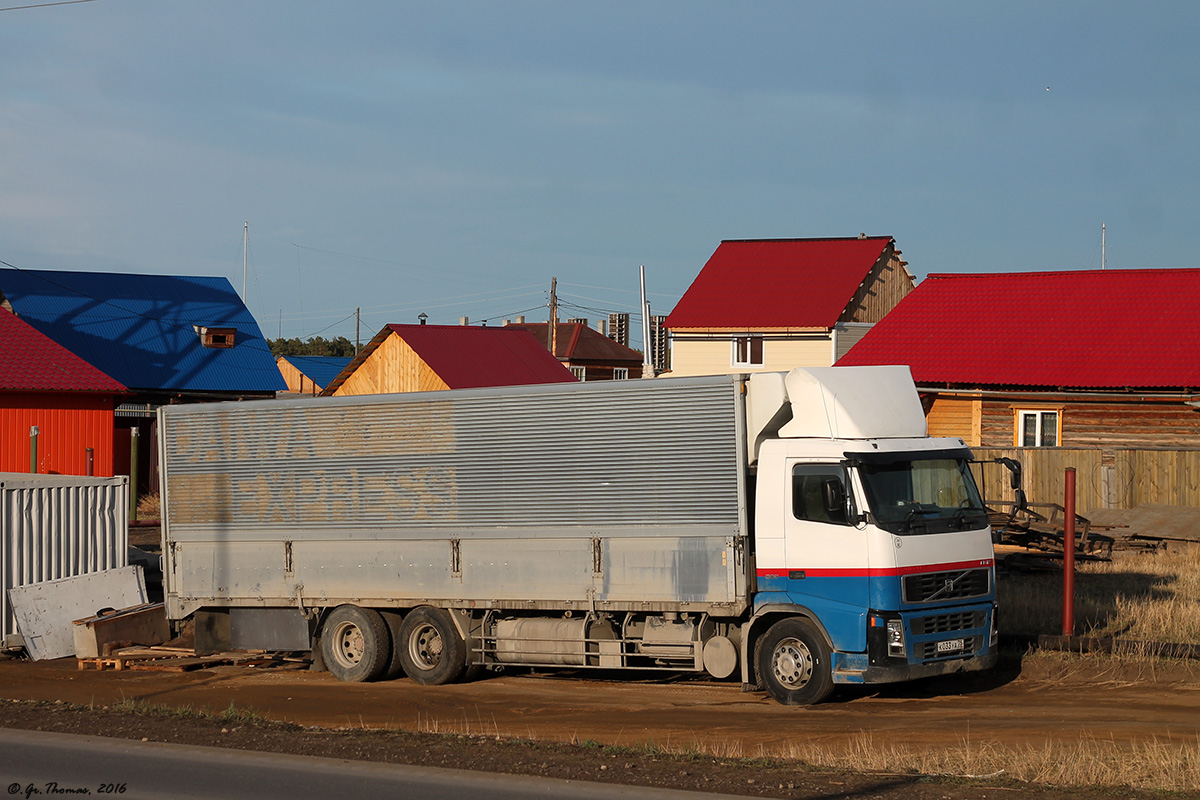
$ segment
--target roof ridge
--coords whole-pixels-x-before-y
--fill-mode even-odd
[[[722,243],[792,242],[850,241],[894,240],[894,236],[886,235],[876,235],[874,236],[819,237],[785,237],[761,238],[721,239]]]
[[[1190,272],[1200,273],[1200,267],[1157,267],[1153,268],[1123,268],[1072,270],[1045,270],[978,273],[928,273],[926,279],[984,279],[1006,277],[1055,276],[1080,275],[1118,275],[1125,276],[1141,274],[1160,274],[1165,273],[1176,274]]]

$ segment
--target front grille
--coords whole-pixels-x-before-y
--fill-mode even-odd
[[[963,649],[954,651],[939,653],[937,649],[937,641],[916,643],[914,647],[916,658],[921,661],[925,661],[949,658],[956,658],[973,655],[983,647],[983,637],[977,636],[966,638],[963,643]]]
[[[914,635],[921,635],[954,632],[984,627],[986,620],[986,614],[983,610],[921,617],[911,619],[911,630]]]
[[[974,569],[906,575],[903,580],[903,594],[905,603],[940,602],[986,596],[990,589],[989,569]]]

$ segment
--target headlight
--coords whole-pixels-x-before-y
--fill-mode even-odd
[[[905,657],[905,649],[903,627],[903,622],[899,619],[892,619],[887,621],[886,625],[889,656],[898,657]]]

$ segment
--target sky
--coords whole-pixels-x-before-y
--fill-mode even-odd
[[[387,323],[453,324],[547,319],[551,280],[556,277],[561,316],[596,319],[615,311],[638,313],[639,266],[644,268],[652,314],[668,314],[722,239],[891,235],[914,274],[1099,269],[1103,222],[1108,268],[1196,267],[1200,185],[1200,4],[1192,2],[644,2],[321,0],[93,0],[22,9],[38,0],[1,1],[0,45],[0,261],[12,267],[228,277],[269,337],[355,336],[355,308],[364,342]]]

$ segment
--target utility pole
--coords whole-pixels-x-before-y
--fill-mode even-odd
[[[552,276],[552,281],[550,295],[550,318],[548,327],[549,347],[551,354],[557,358],[557,328],[558,306],[556,288],[557,278]]]
[[[643,359],[642,378],[655,378],[655,370],[652,359],[651,350],[650,315],[650,306],[646,294],[644,264],[639,268],[640,274],[642,317],[643,343]]]
[[[356,307],[355,318],[356,316],[356,328],[355,351],[355,355],[358,355],[360,348],[360,307]]]

